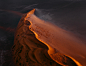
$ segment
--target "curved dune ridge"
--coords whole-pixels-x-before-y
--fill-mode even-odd
[[[86,47],[80,40],[72,35],[70,35],[70,32],[68,32],[58,27],[47,22],[47,23],[44,21],[35,16],[34,13],[35,9],[33,9],[33,10],[29,12],[21,18],[21,19],[17,27],[14,40],[14,44],[12,48],[13,53],[13,57],[16,65],[19,66],[78,66],[76,65],[81,66],[81,65],[85,66],[86,65],[85,60],[86,62],[86,56],[85,51],[86,51],[85,47]]]

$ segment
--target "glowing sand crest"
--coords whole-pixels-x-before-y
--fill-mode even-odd
[[[37,39],[47,45],[49,49],[48,52],[49,56],[50,55],[58,51],[59,52],[64,54],[71,58],[75,63],[79,66],[83,65],[84,66],[86,65],[85,60],[86,62],[86,52],[85,54],[86,50],[86,45],[81,41],[79,41],[81,40],[77,38],[74,36],[70,34],[73,34],[56,26],[44,21],[45,20],[42,20],[35,16],[34,13],[35,9],[34,9],[28,13],[27,12],[27,17],[26,15],[25,20],[28,20],[31,24],[29,27],[29,29],[33,32],[34,32],[35,35]]]

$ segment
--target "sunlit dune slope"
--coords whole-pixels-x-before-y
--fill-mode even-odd
[[[25,16],[25,20],[28,20],[31,24],[29,27],[30,29],[35,35],[38,40],[42,42],[47,46],[48,46],[49,50],[48,49],[48,53],[51,57],[54,52],[55,54],[55,50],[63,54],[64,54],[72,59],[77,65],[81,66],[81,65],[85,66],[86,64],[86,52],[85,54],[86,50],[86,43],[82,41],[82,40],[72,33],[60,28],[59,27],[52,24],[50,24],[50,23],[40,19],[35,15],[34,14],[35,9],[31,10],[33,11],[28,12],[26,18]],[[56,59],[54,58],[50,57],[54,60]]]
[[[20,20],[20,21],[18,25],[15,33],[14,44],[12,48],[14,61],[15,61],[15,65],[18,66],[67,66],[65,65],[70,66],[77,66],[76,64],[72,59],[65,55],[59,52],[56,52],[55,49],[54,50],[51,46],[44,44],[44,42],[40,40],[38,40],[36,34],[33,34],[36,32],[34,32],[29,28],[31,25],[31,23],[29,21],[25,20],[26,15],[24,15]],[[50,55],[49,53],[50,51]],[[50,49],[52,50],[49,50]]]

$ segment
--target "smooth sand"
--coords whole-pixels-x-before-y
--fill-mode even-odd
[[[44,20],[39,19],[38,17],[34,15],[34,13],[35,9],[31,10],[33,11],[28,12],[26,18],[25,16],[25,20],[28,20],[31,24],[29,27],[29,28],[35,35],[38,40],[42,42],[49,48],[48,53],[54,61],[55,59],[56,58],[52,58],[52,54],[56,53],[55,52],[55,50],[63,54],[64,54],[69,57],[79,66],[83,65],[84,66],[86,65],[86,61],[85,63],[86,59],[86,52],[85,54],[86,50],[86,43],[84,42],[72,33],[62,29],[57,26],[54,25],[44,21]]]
[[[26,15],[24,15],[21,19],[17,27],[14,40],[14,44],[12,48],[14,61],[15,61],[16,66],[62,66],[60,65],[67,66],[65,65],[70,66],[77,66],[75,62],[73,61],[74,60],[65,55],[59,52],[57,52],[51,47],[50,45],[50,49],[51,48],[53,49],[49,50],[49,48],[49,46],[43,43],[39,40],[37,38],[36,33],[35,35],[33,31],[30,30],[32,29],[28,28],[32,25],[31,24],[29,21],[25,20]],[[49,51],[50,51],[50,55],[49,52]],[[54,53],[53,51],[54,51],[55,51]]]

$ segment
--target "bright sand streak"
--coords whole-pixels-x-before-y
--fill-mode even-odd
[[[28,12],[26,18],[25,16],[25,20],[28,20],[31,24],[29,27],[29,29],[33,32],[34,32],[35,35],[37,39],[47,45],[49,49],[48,52],[49,55],[55,53],[55,49],[54,51],[55,48],[57,52],[58,51],[63,54],[67,55],[69,57],[79,66],[84,65],[82,66],[86,66],[86,46],[81,40],[77,38],[71,33],[56,26],[44,21],[44,20],[39,19],[38,17],[34,15],[34,13],[35,9],[31,10],[33,11]]]

